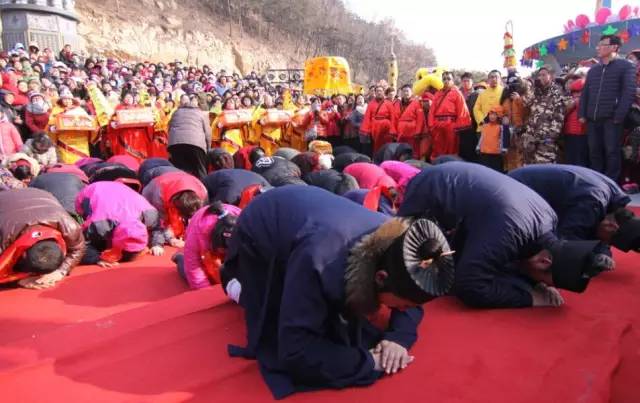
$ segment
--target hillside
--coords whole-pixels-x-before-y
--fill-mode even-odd
[[[79,30],[87,53],[101,53],[139,60],[165,61],[180,60],[243,72],[273,68],[302,68],[306,58],[321,55],[337,55],[345,57],[349,61],[357,82],[365,83],[386,77],[392,36],[396,36],[394,49],[399,61],[400,71],[400,83],[412,81],[415,72],[418,67],[436,64],[432,49],[407,41],[390,20],[375,23],[367,22],[345,9],[341,0],[209,0],[134,0],[128,1],[78,0],[75,5],[80,19]]]

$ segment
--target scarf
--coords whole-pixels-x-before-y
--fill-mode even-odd
[[[36,115],[45,114],[50,110],[49,105],[45,102],[41,104],[30,103],[26,105],[26,110],[29,112]]]
[[[64,255],[66,255],[66,244],[60,231],[48,226],[40,225],[33,225],[24,230],[18,238],[4,251],[0,255],[0,283],[6,283],[16,281],[30,276],[30,273],[14,273],[13,269],[15,265],[26,251],[38,242],[46,240],[54,240],[61,249]]]

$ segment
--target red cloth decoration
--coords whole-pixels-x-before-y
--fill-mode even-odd
[[[21,234],[0,256],[0,283],[6,283],[15,281],[24,278],[29,277],[30,273],[14,273],[13,268],[26,251],[38,242],[46,240],[54,240],[60,247],[64,255],[66,255],[66,244],[60,231],[48,226],[38,225],[33,225],[24,230]]]

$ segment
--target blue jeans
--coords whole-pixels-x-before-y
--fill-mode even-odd
[[[622,147],[623,124],[614,124],[612,119],[595,121],[589,121],[587,127],[587,133],[589,152],[590,165],[591,169],[602,173],[617,182],[621,173]]]

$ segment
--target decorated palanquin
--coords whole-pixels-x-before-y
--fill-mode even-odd
[[[111,119],[111,123],[108,125],[106,139],[108,148],[112,155],[129,155],[135,158],[141,162],[151,156],[152,142],[154,134],[154,128],[155,120],[153,111],[151,107],[130,106],[120,105],[116,107],[115,112]]]
[[[153,111],[151,107],[143,107],[145,108],[122,109],[116,110],[115,115],[115,119],[118,128],[125,128],[144,127],[152,125],[155,123]]]
[[[352,93],[353,89],[351,83],[349,63],[343,57],[319,57],[318,58],[308,59],[305,63],[305,69],[303,93],[306,95],[317,95],[325,97],[337,94],[347,94]]]
[[[221,112],[214,120],[212,124],[212,147],[219,147],[232,154],[233,154],[245,145],[251,143],[251,126],[253,119],[253,114],[251,110],[242,109],[240,110],[226,110]]]
[[[75,107],[55,114],[50,121],[50,129],[49,134],[56,147],[59,161],[68,164],[74,164],[77,160],[91,156],[89,146],[96,134],[98,129],[98,125],[95,117],[87,114],[81,107]]]
[[[281,146],[285,146],[289,147],[291,142],[288,127],[292,118],[292,113],[288,111],[276,109],[267,109],[258,120],[257,130],[259,130],[259,144],[266,154],[270,156]]]
[[[312,124],[312,115],[310,110],[308,107],[296,111],[293,115],[288,130],[288,136],[289,143],[287,146],[303,152],[307,151],[307,142],[305,138],[305,134]]]

